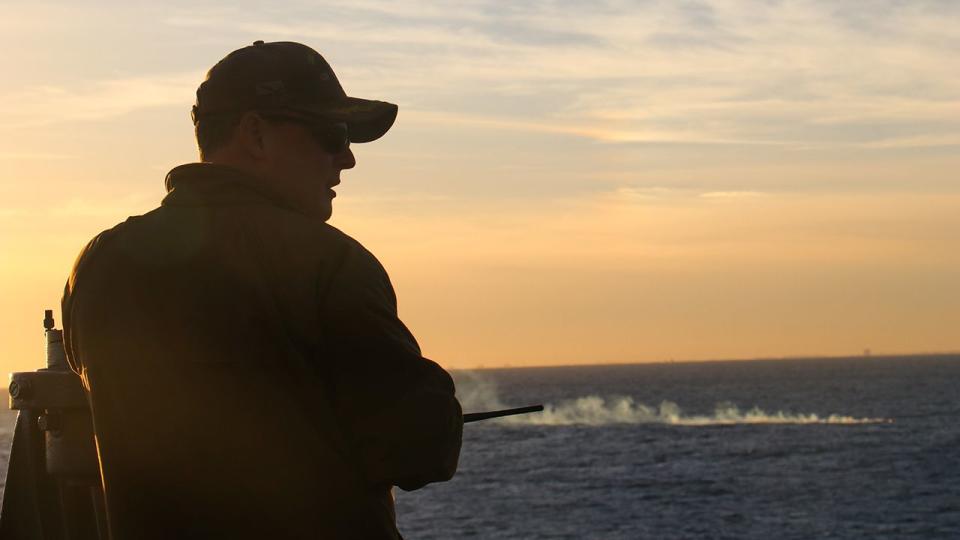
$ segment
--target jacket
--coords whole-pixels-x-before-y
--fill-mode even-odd
[[[202,163],[177,167],[167,176],[167,195],[158,209],[129,219],[94,238],[81,253],[66,286],[62,304],[66,355],[87,391],[94,422],[111,534],[114,539],[187,538],[397,538],[391,485],[408,490],[451,478],[457,467],[462,432],[462,412],[449,374],[422,355],[415,339],[398,318],[394,292],[386,272],[374,256],[353,239],[321,220],[288,207],[260,180],[225,166]]]

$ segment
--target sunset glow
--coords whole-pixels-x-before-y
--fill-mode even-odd
[[[634,3],[514,4],[477,0],[452,8],[443,3],[366,1],[239,3],[227,8],[211,3],[52,3],[7,5],[0,23],[4,84],[0,98],[0,365],[6,372],[42,367],[42,309],[56,307],[75,256],[92,235],[159,204],[167,170],[198,158],[188,113],[203,73],[226,53],[259,39],[300,41],[317,49],[333,66],[348,94],[399,103],[398,123],[381,141],[353,147],[359,165],[343,175],[331,223],[361,241],[385,264],[398,293],[401,317],[417,336],[425,354],[449,368],[706,359],[960,351],[960,69],[960,5],[954,2],[707,1]]]

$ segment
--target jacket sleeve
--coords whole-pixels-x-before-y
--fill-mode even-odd
[[[329,373],[333,375],[333,407],[368,482],[375,485],[396,485],[406,490],[416,489],[430,482],[449,480],[456,470],[462,435],[462,412],[451,377],[436,363],[423,357],[415,339],[398,317],[395,294],[385,271],[373,255],[357,244],[346,256],[342,265],[325,290],[321,290],[322,339],[324,350],[330,353]]]
[[[101,246],[117,228],[103,231],[86,244],[78,255],[64,288],[61,304],[61,312],[64,337],[64,348],[68,363],[73,371],[82,378],[84,367],[82,360],[76,353],[79,348],[73,322],[74,308],[74,299],[76,290],[77,278],[91,254],[95,254]]]

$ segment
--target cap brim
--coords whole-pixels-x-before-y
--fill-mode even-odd
[[[342,100],[332,104],[318,106],[296,107],[301,111],[328,121],[345,122],[348,127],[349,138],[351,143],[364,143],[373,141],[381,137],[388,131],[395,121],[398,111],[398,106],[387,102],[350,97],[346,97]]]

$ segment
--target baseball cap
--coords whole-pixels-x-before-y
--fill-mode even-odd
[[[385,134],[393,124],[398,111],[397,104],[347,96],[331,68],[321,55],[308,46],[294,42],[269,42],[257,41],[252,45],[233,51],[211,68],[196,92],[196,101],[191,115],[195,124],[206,117],[249,110],[292,113],[306,120],[321,123],[346,123],[351,143],[361,143],[373,141]]]

